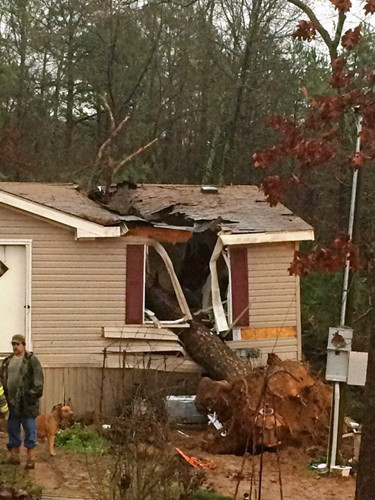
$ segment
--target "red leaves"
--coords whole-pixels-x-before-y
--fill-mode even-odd
[[[361,34],[361,28],[362,27],[358,26],[353,30],[349,29],[350,30],[346,31],[341,40],[341,43],[343,47],[349,49],[349,50],[357,46],[362,35]]]
[[[310,274],[312,272],[323,272],[325,273],[338,271],[344,268],[349,260],[351,270],[362,268],[359,256],[359,249],[345,234],[335,239],[328,248],[316,247],[313,251],[306,255],[299,252],[295,252],[294,259],[288,271],[292,275],[296,275],[301,276]]]
[[[302,140],[294,149],[296,157],[301,164],[306,167],[310,167],[314,165],[318,165],[326,162],[333,158],[335,154],[335,151],[333,147],[330,143],[325,141],[309,140]]]
[[[373,14],[375,11],[375,0],[367,0],[367,1],[364,7],[365,12],[366,16],[368,14]]]
[[[316,30],[314,24],[310,21],[300,20],[298,23],[296,30],[293,32],[292,37],[299,40],[304,40],[309,42],[314,39],[315,39],[316,35]]]
[[[346,72],[346,59],[341,56],[331,62],[333,72],[331,78],[330,82],[333,87],[337,88],[342,87],[348,84],[351,78]]]
[[[317,99],[315,105],[317,112],[321,119],[325,121],[336,120],[340,119],[344,110],[345,104],[341,98],[336,96],[324,96]]]
[[[327,162],[335,156],[335,150],[328,140],[323,140],[307,139],[303,137],[302,130],[298,129],[295,123],[285,117],[276,115],[272,116],[268,119],[268,124],[273,130],[278,131],[284,136],[278,145],[272,148],[258,151],[253,156],[254,168],[263,168],[268,167],[277,161],[287,156],[295,157],[302,166],[309,167]],[[335,96],[328,98],[321,98],[317,103],[317,113],[326,118],[332,119],[341,117],[341,111]],[[316,128],[322,127],[322,117],[318,116],[319,123]],[[328,139],[332,134],[332,129],[328,133]]]
[[[364,165],[365,161],[365,154],[361,151],[362,152],[354,153],[352,154],[350,159],[352,164],[356,167],[354,168],[358,168]]]
[[[349,11],[352,5],[350,0],[330,0],[331,2],[335,7],[337,9],[341,11],[345,12]]]
[[[274,148],[267,150],[261,150],[256,152],[252,157],[255,169],[256,168],[264,168],[270,166],[276,160],[278,155],[278,151]]]
[[[264,179],[262,183],[261,188],[264,192],[266,196],[266,199],[270,206],[275,206],[284,199],[286,189],[292,186],[296,186],[299,182],[298,178],[294,176],[289,178],[281,178],[278,176],[269,176]]]

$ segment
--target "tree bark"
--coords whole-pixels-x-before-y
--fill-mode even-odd
[[[243,376],[247,374],[251,371],[251,367],[234,353],[227,344],[216,335],[211,333],[209,329],[202,323],[194,319],[190,324],[190,328],[185,328],[175,331],[178,335],[181,342],[192,359],[199,364],[210,377],[217,380],[230,380],[236,377]],[[148,286],[146,290],[146,297],[147,307],[153,310],[157,316],[172,319],[177,319],[181,316],[181,312],[175,300],[167,293],[163,289]]]
[[[374,426],[375,418],[375,315],[373,314],[372,326],[370,335],[368,356],[367,377],[364,398],[366,410],[364,413],[358,471],[357,479],[355,500],[371,500],[374,498],[375,484],[374,464],[375,450]],[[375,301],[375,294],[373,291],[372,296],[372,301]]]

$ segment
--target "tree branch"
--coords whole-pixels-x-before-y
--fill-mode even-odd
[[[116,128],[115,122],[112,111],[105,97],[100,96],[101,99],[109,115],[111,123],[110,134],[108,138],[104,142],[101,146],[97,155],[97,157],[94,163],[94,167],[98,166],[103,157],[105,150],[109,147],[120,132],[123,127],[130,119],[130,115],[125,116],[125,117]]]
[[[136,150],[135,152],[130,155],[126,157],[117,164],[115,168],[113,168],[113,175],[115,175],[125,164],[129,162],[135,157],[150,147],[156,142],[158,141],[158,137],[152,140],[152,141]]]
[[[317,18],[315,14],[312,9],[301,0],[288,0],[288,2],[294,5],[304,12],[309,18],[321,36],[329,51],[331,59],[332,60],[337,58],[337,47],[338,43],[335,44],[335,40],[332,40],[327,30],[323,26]],[[337,37],[338,29],[340,24],[341,18],[341,12],[339,18],[339,23],[336,32]],[[342,24],[345,19],[345,14],[343,19]],[[342,25],[341,28],[342,31]]]

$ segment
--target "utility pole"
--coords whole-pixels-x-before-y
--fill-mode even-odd
[[[343,387],[346,382],[339,382],[335,381],[333,388],[333,413],[331,425],[331,437],[329,445],[328,457],[328,461],[330,472],[336,466],[339,438],[339,431],[341,427],[340,422],[340,400]],[[349,213],[348,232],[349,240],[353,239],[353,233],[355,214],[359,169],[355,168],[353,173],[350,208]],[[341,308],[340,321],[340,327],[345,327],[347,307],[349,281],[350,261],[347,260],[344,273]],[[357,134],[355,151],[357,154],[360,152],[361,142],[360,134],[362,130],[362,117],[358,105],[354,109],[356,116],[356,124]]]

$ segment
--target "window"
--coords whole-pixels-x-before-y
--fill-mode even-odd
[[[173,265],[167,253],[160,243],[155,242],[153,245],[135,244],[127,244],[127,251],[126,278],[126,309],[125,324],[156,324],[159,326],[172,326],[181,327],[184,323],[187,327],[186,320],[191,319],[191,314],[174,270]],[[145,285],[147,279],[155,280],[155,271],[159,281],[161,276],[169,278],[171,286],[169,291],[174,292],[181,309],[181,318],[176,320],[165,318],[157,318],[152,311],[148,311],[145,296]],[[159,263],[157,271],[155,268],[155,263],[158,259]],[[147,269],[147,278],[146,275],[146,260],[150,269]],[[155,287],[162,283],[158,283],[154,282]],[[149,254],[154,258],[148,259]]]

